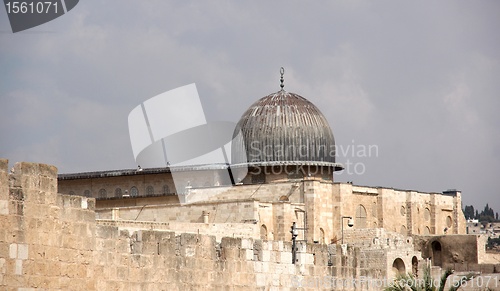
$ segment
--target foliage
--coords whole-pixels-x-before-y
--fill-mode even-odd
[[[463,210],[464,215],[466,219],[478,219],[479,221],[483,221],[492,222],[499,221],[499,217],[498,212],[495,212],[491,207],[490,208],[488,202],[480,213],[477,208],[476,210],[473,205],[466,205]]]
[[[498,245],[499,247],[500,245],[500,237],[498,238],[494,238],[488,237],[487,245],[485,246],[489,249],[493,249],[492,248]]]

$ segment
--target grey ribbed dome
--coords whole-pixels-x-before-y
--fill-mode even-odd
[[[232,163],[248,163],[254,165],[271,165],[294,164],[299,165],[303,164],[323,166],[334,166],[336,171],[342,169],[341,165],[335,163],[335,141],[330,127],[325,117],[315,105],[299,95],[282,90],[262,98],[253,104],[242,116],[235,129],[233,137],[237,137],[240,132],[246,151],[246,157],[237,151],[232,152]]]

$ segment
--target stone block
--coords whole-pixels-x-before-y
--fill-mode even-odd
[[[9,245],[9,258],[13,259],[17,258],[17,244],[15,243]]]
[[[23,272],[23,261],[19,259],[18,259],[16,260],[15,261],[15,269],[14,273],[17,275],[21,275],[23,274],[22,270]]]
[[[57,179],[57,174],[58,170],[56,166],[45,164],[38,164],[39,166],[39,172],[41,176],[44,176],[52,178]]]
[[[280,262],[283,263],[287,264],[288,263],[292,263],[292,253],[290,252],[280,252]]]
[[[271,277],[272,282],[272,286],[280,286],[281,284],[280,279],[280,275],[278,274],[272,274]]]
[[[96,228],[96,237],[99,238],[108,239],[117,237],[118,233],[118,228],[114,226],[112,226],[98,225]]]
[[[0,200],[0,215],[8,215],[9,213],[9,208],[8,204],[9,206],[8,200]]]
[[[262,262],[262,271],[263,273],[267,273],[269,272],[271,263],[267,262]]]
[[[4,158],[0,158],[0,172],[8,172],[9,160]]]
[[[263,273],[259,273],[255,274],[255,282],[257,287],[264,287],[268,285],[267,282],[268,281],[267,274]]]
[[[244,259],[248,261],[250,261],[254,259],[254,251],[251,249],[246,249],[242,251],[246,252],[245,253]]]
[[[267,250],[262,250],[262,261],[265,262],[270,262],[271,260],[271,251]]]
[[[314,263],[314,259],[312,254],[304,253],[297,253],[296,255],[297,263],[300,264],[306,265],[307,264],[312,264]]]
[[[300,253],[306,253],[307,249],[307,245],[306,243],[301,241],[302,242],[297,242],[296,244],[297,252]]]
[[[28,258],[28,245],[24,244],[18,244],[17,249],[17,258],[23,260],[29,259]]]
[[[244,249],[253,249],[253,240],[248,238],[244,238],[242,239],[241,240],[241,248]]]

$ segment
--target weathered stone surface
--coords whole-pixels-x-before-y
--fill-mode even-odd
[[[357,187],[350,185],[333,185],[311,180],[306,184],[306,199],[311,199],[315,206],[307,205],[307,211],[315,213],[309,217],[311,241],[297,243],[297,264],[292,264],[291,236],[289,230],[296,208],[305,206],[300,204],[247,201],[238,206],[233,203],[225,203],[220,209],[242,212],[240,216],[220,216],[224,219],[260,216],[259,224],[235,222],[226,224],[189,222],[185,225],[160,222],[117,220],[96,220],[95,199],[71,195],[57,194],[56,167],[29,163],[17,163],[13,174],[7,174],[7,161],[2,159],[0,165],[0,289],[13,290],[125,290],[291,290],[301,287],[305,290],[332,289],[331,285],[320,285],[334,279],[357,280],[361,277],[384,278],[394,276],[392,265],[398,258],[402,260],[408,272],[414,258],[418,260],[420,268],[425,263],[420,252],[414,249],[415,244],[424,250],[431,240],[424,237],[410,238],[406,235],[378,228],[364,229],[345,229],[344,238],[349,244],[344,248],[336,244],[326,245],[340,224],[340,220],[333,217],[331,212],[336,209],[348,214],[356,211],[357,204],[342,203],[349,199],[367,205],[367,223],[381,222],[380,218],[398,214],[414,229],[430,223],[414,214],[430,203],[435,203],[430,215],[450,211],[449,206],[457,202],[457,198],[415,193],[401,193],[395,190]],[[477,248],[470,255],[454,248],[455,236],[432,237],[442,242],[444,254],[450,257],[456,269],[494,271],[500,270],[500,265],[469,264],[460,262],[472,258],[479,260],[486,255]],[[229,237],[217,238],[241,226],[251,226],[239,234],[246,237]],[[217,236],[181,232],[186,229],[203,232],[203,228],[217,232]],[[203,207],[216,205],[206,204],[190,207],[194,218]],[[410,212],[406,209],[403,216],[400,206],[407,206],[408,201],[417,206]],[[384,207],[369,208],[378,199],[382,199]],[[390,229],[400,224],[387,221],[382,222]],[[262,221],[267,225],[267,233],[260,233]],[[443,225],[435,221],[433,228],[440,229]],[[471,235],[478,245],[484,242]],[[259,239],[260,235],[267,236],[265,240]],[[140,211],[132,212],[136,218]]]

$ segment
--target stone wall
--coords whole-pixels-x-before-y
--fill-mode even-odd
[[[380,290],[379,286],[361,278],[384,279],[388,274],[384,264],[388,253],[380,248],[361,249],[354,246],[341,247],[336,245],[297,243],[296,265],[292,263],[292,246],[290,241],[272,241],[244,238],[221,238],[219,243],[213,235],[174,232],[169,229],[170,225],[151,223],[123,221],[96,220],[95,199],[80,196],[57,194],[57,169],[52,166],[28,163],[17,163],[12,173],[8,173],[6,160],[0,160],[0,289],[5,290],[219,290],[285,290],[301,288],[305,290],[331,289],[341,283],[346,284],[346,290],[354,289],[355,284],[364,284],[367,290]],[[275,228],[287,228],[290,218],[274,220]],[[274,215],[291,209],[284,209],[293,205],[281,203],[282,207],[273,207]]]
[[[81,197],[56,194],[57,184],[57,171],[55,167],[41,164],[23,163],[16,163],[12,174],[8,174],[7,169],[8,162],[1,159],[0,166],[0,271],[0,290],[33,290],[36,288],[44,290],[95,290],[96,279],[93,256],[96,244],[95,234],[96,230],[94,206],[94,200]]]

